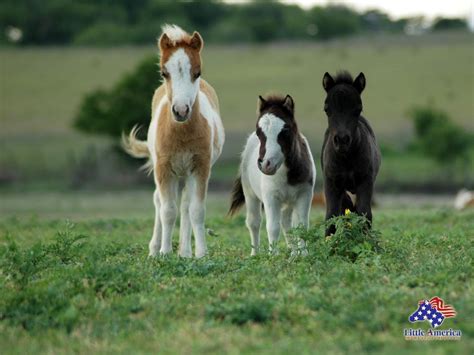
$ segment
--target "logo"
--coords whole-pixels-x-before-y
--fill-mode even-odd
[[[406,340],[460,340],[462,333],[460,330],[454,330],[450,328],[445,330],[436,329],[442,325],[446,318],[454,318],[457,314],[453,306],[445,303],[441,298],[436,296],[428,300],[422,300],[418,302],[418,309],[410,315],[408,319],[411,323],[424,322],[429,323],[431,327],[426,331],[421,330],[423,329],[404,329],[404,335]]]

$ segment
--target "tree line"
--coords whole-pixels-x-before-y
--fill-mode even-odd
[[[420,23],[419,19],[408,18],[393,20],[384,12],[377,10],[358,12],[351,8],[340,5],[316,6],[306,10],[296,5],[286,4],[270,0],[257,0],[237,4],[211,0],[180,1],[172,0],[83,0],[76,1],[63,0],[1,0],[0,5],[0,14],[1,42],[16,42],[20,44],[46,45],[69,44],[96,45],[142,44],[154,41],[164,23],[175,23],[189,30],[198,29],[209,42],[222,43],[266,42],[273,41],[298,40],[306,41],[323,40],[350,35],[379,32],[402,33],[412,23]],[[467,29],[466,20],[440,18],[433,23],[430,30]]]

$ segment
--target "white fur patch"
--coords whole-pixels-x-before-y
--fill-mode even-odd
[[[199,78],[192,82],[191,73],[191,63],[189,58],[184,49],[180,48],[173,53],[169,59],[164,65],[168,71],[170,75],[171,84],[173,96],[172,99],[172,105],[179,105],[177,106],[187,105],[192,108],[198,92],[199,92],[200,78]]]
[[[275,160],[275,162],[281,162],[283,159],[283,153],[279,144],[277,140],[279,135],[285,124],[282,119],[270,113],[267,113],[260,118],[258,125],[266,137],[266,151],[265,155],[264,160],[269,159]]]
[[[200,90],[199,97],[200,111],[209,124],[211,132],[211,150],[212,164],[214,164],[217,159],[220,155],[224,144],[225,136],[224,130],[221,119],[219,115],[212,107],[207,96]],[[214,138],[217,134],[217,150],[214,149]]]
[[[166,24],[162,27],[162,32],[166,34],[174,46],[175,44],[179,42],[188,37],[189,36],[183,29],[176,25],[172,25]]]

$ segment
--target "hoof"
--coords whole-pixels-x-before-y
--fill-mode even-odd
[[[183,258],[192,258],[192,251],[190,250],[179,251],[179,256]]]
[[[196,248],[196,251],[195,255],[197,259],[205,257],[208,253],[207,249],[201,250],[197,250]]]

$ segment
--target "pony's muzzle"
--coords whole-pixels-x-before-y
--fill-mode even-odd
[[[273,175],[275,174],[277,170],[277,166],[274,164],[271,163],[273,162],[269,159],[264,160],[264,159],[259,158],[258,161],[258,166],[261,172],[267,175]]]
[[[338,135],[338,134],[334,136],[333,141],[335,147],[337,151],[342,150],[347,150],[350,146],[352,140],[349,134],[342,134]]]
[[[172,106],[172,110],[175,120],[179,122],[183,122],[186,121],[189,117],[190,111],[190,107],[187,105],[176,105],[176,104]]]

